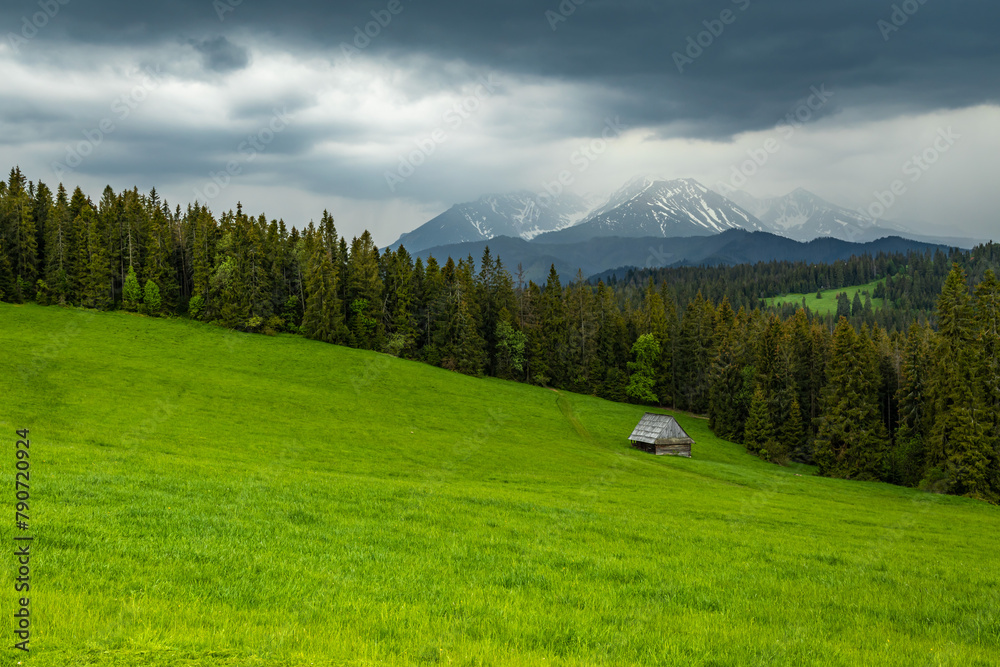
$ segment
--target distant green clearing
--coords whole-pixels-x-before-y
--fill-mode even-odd
[[[810,469],[773,467],[712,436],[703,420],[681,414],[677,418],[695,439],[694,459],[657,458],[629,448],[627,438],[644,408],[495,380],[469,378],[425,365],[296,338],[244,335],[184,320],[155,320],[127,314],[0,304],[0,430],[5,471],[0,627],[5,647],[13,645],[14,428],[31,428],[33,641],[30,655],[4,647],[0,664],[36,666],[99,665],[996,665],[1000,659],[1000,511],[983,503],[884,485],[812,477]]]
[[[853,302],[855,294],[859,294],[863,304],[864,300],[863,291],[873,295],[875,288],[884,280],[879,280],[863,285],[850,287],[829,289],[822,292],[822,299],[817,299],[816,293],[806,294],[792,294],[770,298],[766,300],[768,305],[779,307],[786,304],[802,306],[804,300],[810,310],[820,315],[837,314],[837,296],[841,293],[846,293],[849,299]],[[872,298],[872,308],[876,310],[885,307],[885,300]]]

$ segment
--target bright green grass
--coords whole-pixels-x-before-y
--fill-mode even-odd
[[[860,293],[867,291],[870,295],[874,293],[875,288],[884,281],[878,280],[864,285],[825,290],[821,299],[816,299],[816,293],[806,294],[793,294],[775,297],[766,300],[768,305],[779,306],[786,304],[801,306],[804,298],[806,304],[812,312],[821,315],[835,314],[837,310],[837,295],[844,292],[853,303],[854,294],[859,294],[863,304],[864,303],[864,295]],[[877,310],[885,307],[885,300],[872,298],[872,309]]]
[[[711,435],[704,420],[678,416],[697,442],[692,460],[653,457],[629,448],[626,439],[643,409],[545,389],[466,377],[419,364],[289,337],[249,336],[186,321],[3,304],[0,312],[0,453],[3,472],[0,530],[0,641],[11,646],[14,428],[31,428],[34,637],[31,656],[0,649],[0,663],[32,665],[733,665],[995,665],[1000,663],[1000,509],[980,503],[881,485],[816,478],[810,469],[770,467]]]

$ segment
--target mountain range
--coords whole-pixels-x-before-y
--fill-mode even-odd
[[[569,192],[555,199],[526,191],[485,196],[474,202],[458,204],[413,231],[402,235],[390,248],[404,246],[414,256],[463,257],[470,254],[478,258],[486,244],[512,268],[521,263],[530,279],[539,279],[553,263],[562,275],[574,275],[579,268],[587,275],[625,266],[666,266],[687,262],[717,261],[789,259],[805,261],[817,253],[805,251],[803,244],[817,240],[846,242],[845,253],[854,244],[867,244],[890,237],[931,245],[971,247],[978,242],[968,239],[920,236],[900,225],[875,220],[862,213],[833,204],[802,188],[781,197],[758,198],[740,190],[713,191],[693,179],[667,179],[645,176],[633,179],[598,205]],[[754,255],[722,249],[735,239],[753,240]],[[734,237],[730,232],[764,233],[760,236]],[[765,242],[774,246],[769,252],[760,247]]]
[[[893,234],[908,233],[906,229],[900,226],[887,227],[881,226],[868,216],[833,204],[804,189],[800,188],[782,197],[759,199],[743,191],[735,190],[728,193],[729,198],[751,213],[766,225],[767,230],[800,241],[806,241],[827,237],[850,241],[867,241]]]
[[[486,195],[476,201],[456,205],[413,231],[402,235],[390,248],[394,249],[403,244],[409,251],[421,250],[431,247],[465,242],[487,240],[500,236],[518,237],[529,241],[541,233],[569,228],[584,219],[592,208],[592,203],[572,193],[565,193],[557,198],[541,198],[528,191],[506,194]]]
[[[731,229],[742,229],[750,231],[765,231],[766,227],[756,218],[731,200],[708,189],[693,179],[664,180],[651,177],[642,177],[631,181],[613,195],[604,205],[593,211],[580,224],[539,235],[537,241],[546,243],[579,241],[600,237],[678,237],[715,235]]]

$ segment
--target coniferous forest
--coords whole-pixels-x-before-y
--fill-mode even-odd
[[[81,191],[31,182],[16,167],[0,188],[0,300],[187,317],[246,332],[299,334],[321,341],[387,353],[472,375],[486,375],[595,395],[612,400],[655,404],[707,415],[715,433],[774,463],[794,461],[817,465],[821,475],[892,483],[998,502],[1000,498],[1000,322],[1000,247],[990,243],[967,252],[866,256],[825,266],[786,263],[631,271],[606,283],[550,273],[544,285],[526,282],[487,250],[481,258],[413,259],[404,248],[380,252],[367,232],[349,241],[339,236],[330,213],[300,229],[237,209],[216,217],[200,203],[172,208],[155,193],[106,189],[96,203]],[[817,315],[804,306],[766,307],[762,299],[780,294],[818,292],[838,301],[836,315]],[[881,281],[865,300],[838,298],[838,288]],[[885,307],[874,308],[871,299],[884,299]]]

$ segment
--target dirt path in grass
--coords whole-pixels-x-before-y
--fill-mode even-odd
[[[589,433],[576,416],[568,400],[559,390],[552,389],[557,395],[557,405],[562,413],[569,422],[580,437],[590,444],[597,446],[600,445],[595,438]]]

